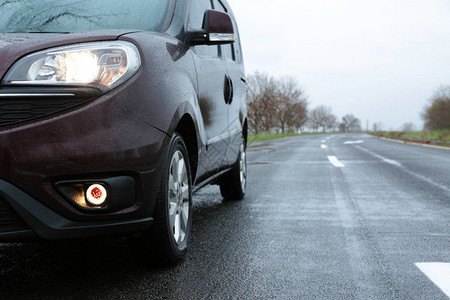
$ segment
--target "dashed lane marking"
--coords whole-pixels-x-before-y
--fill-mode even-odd
[[[323,144],[321,146],[322,149],[327,149],[327,145]]]
[[[343,143],[345,144],[360,144],[365,142],[362,140],[358,140],[356,141],[347,141]]]
[[[450,298],[450,263],[439,263],[433,262],[435,263],[416,263],[416,265],[433,283],[437,286]]]
[[[328,156],[328,160],[334,165],[332,166],[339,167],[345,167],[345,165],[340,162],[337,158],[336,156]]]

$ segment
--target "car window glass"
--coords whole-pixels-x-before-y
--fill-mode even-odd
[[[76,32],[97,30],[114,29],[153,30],[159,30],[162,23],[170,14],[169,9],[171,1],[163,0],[142,1],[138,0],[129,0],[125,1],[119,0],[79,0],[75,1],[71,0],[51,0],[29,1],[16,0],[14,1],[0,1],[0,32]]]
[[[212,9],[212,5],[210,0],[192,0],[190,12],[189,23],[189,27],[192,29],[202,29],[203,27],[204,15],[207,10]],[[200,56],[217,57],[219,56],[218,50],[218,46],[199,45],[194,47],[196,54]]]
[[[224,5],[219,1],[217,0],[213,0],[214,5],[214,9],[222,12],[226,12],[226,13],[228,12]]]
[[[235,37],[235,43],[231,45],[234,48],[235,60],[239,63],[243,62],[242,61],[241,49],[241,45],[240,41],[238,28],[235,22],[236,21],[232,19],[234,29]]]
[[[221,45],[221,53],[223,58],[227,60],[234,60],[234,48],[233,44],[224,44],[226,45]],[[222,12],[226,12],[227,14],[227,10],[220,1],[216,0],[213,0],[214,5],[214,9]]]

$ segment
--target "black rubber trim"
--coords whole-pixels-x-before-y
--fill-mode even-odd
[[[30,229],[24,222],[20,217],[10,206],[7,201],[0,196],[0,233],[11,232],[26,230]]]
[[[30,196],[13,185],[3,180],[0,180],[0,194],[16,212],[32,229],[40,238],[51,240],[80,238],[104,235],[115,235],[142,231],[151,227],[153,220],[151,217],[135,220],[99,222],[80,222],[69,220],[51,210]],[[12,238],[15,233],[11,233],[6,240]],[[7,237],[4,235],[0,235],[0,240]]]
[[[215,184],[218,179],[220,179],[221,176],[225,174],[233,168],[229,167],[225,169],[224,169],[217,173],[211,176],[207,177],[208,178],[204,180],[197,183],[193,186],[193,193],[195,193],[199,191],[200,189],[209,184]]]
[[[8,232],[4,233],[0,233],[0,241],[8,243],[8,242],[15,243],[13,242],[33,241],[38,241],[39,237],[31,230],[24,230],[22,231]]]

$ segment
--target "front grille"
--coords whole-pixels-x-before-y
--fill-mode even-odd
[[[102,95],[100,90],[93,88],[80,87],[76,88],[67,88],[25,87],[8,87],[4,88],[0,88],[0,127],[11,125],[28,121],[57,113],[77,106]]]
[[[12,232],[16,231],[27,230],[30,228],[22,220],[18,215],[5,200],[0,195],[0,233]]]
[[[0,99],[0,127],[20,123],[56,113],[73,107],[79,105],[81,100],[57,100],[53,99],[49,100],[41,99]]]

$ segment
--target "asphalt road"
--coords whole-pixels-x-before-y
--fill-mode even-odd
[[[218,187],[207,187],[195,195],[193,231],[189,254],[185,262],[173,268],[146,268],[136,264],[130,251],[123,240],[103,240],[32,244],[0,245],[0,298],[67,299],[341,299],[448,299],[450,285],[450,150],[446,150],[389,142],[365,135],[322,135],[291,138],[252,144],[248,151],[249,165],[249,177],[247,198],[239,202],[222,202]]]

